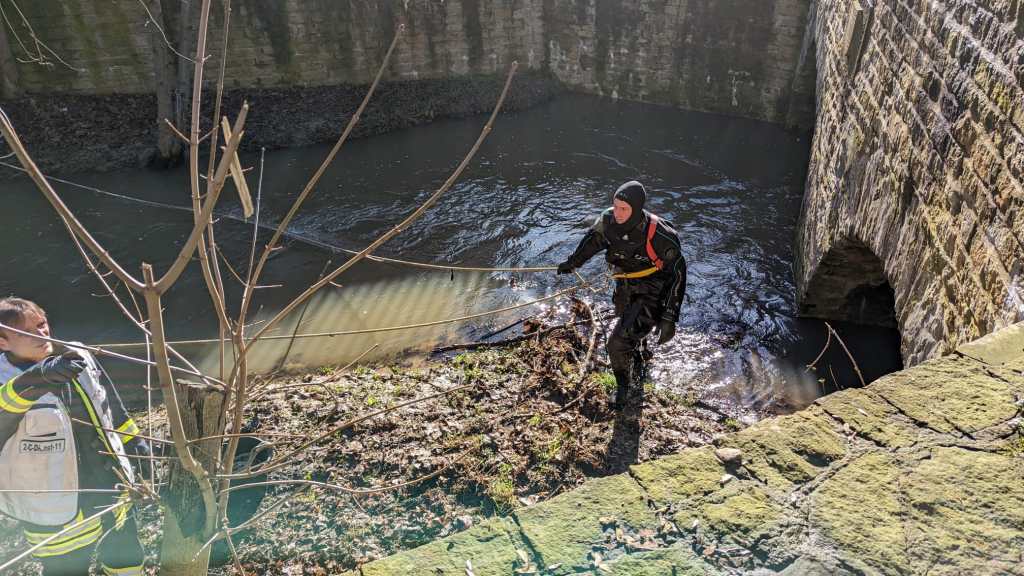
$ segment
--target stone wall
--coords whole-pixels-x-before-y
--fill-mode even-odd
[[[803,77],[800,72],[815,65],[800,59],[808,12],[808,0],[595,0],[588,1],[551,1],[543,19],[547,26],[545,59],[553,72],[567,85],[588,92],[632,100],[670,104],[688,109],[736,115],[805,126],[813,116],[813,76]]]
[[[368,84],[399,21],[409,27],[385,80],[441,79],[464,75],[501,73],[514,59],[530,70],[551,70],[565,85],[587,92],[805,126],[812,122],[813,63],[800,58],[809,0],[375,0],[234,0],[226,76],[227,87],[242,89]],[[28,56],[11,33],[7,37],[8,56],[0,49],[0,87],[6,82],[27,93],[124,94],[154,91],[152,42],[160,40],[139,0],[38,0],[18,3],[41,40],[66,62],[66,66],[48,53],[53,65],[19,64],[12,71],[9,60]],[[214,2],[209,49],[215,55],[221,44],[221,2]],[[24,42],[29,40],[26,30],[15,21],[14,29]]]
[[[797,284],[802,312],[810,315],[884,323],[886,294],[903,337],[902,352],[908,365],[954,350],[957,345],[1024,319],[1024,42],[1024,3],[1017,0],[816,0],[814,18],[817,61],[817,122],[798,240]]]

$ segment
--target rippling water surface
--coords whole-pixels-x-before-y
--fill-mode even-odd
[[[792,270],[794,240],[809,147],[808,139],[760,122],[573,95],[523,112],[504,114],[469,169],[449,193],[419,221],[379,250],[380,255],[434,263],[509,267],[554,265],[568,255],[619,184],[632,178],[644,182],[650,194],[648,208],[672,221],[679,231],[689,267],[687,296],[677,338],[659,351],[652,371],[656,384],[684,394],[693,391],[757,412],[779,399],[796,406],[807,404],[822,391],[817,377],[803,370],[825,341],[821,322],[796,319]],[[347,144],[295,221],[292,230],[315,244],[293,239],[273,259],[257,293],[258,321],[328,269],[347,259],[314,243],[359,250],[411,212],[445,180],[476,138],[485,118],[445,121]],[[464,315],[534,299],[569,286],[572,281],[549,274],[447,273],[365,262],[354,267],[274,333],[321,332],[402,325]],[[1,182],[8,202],[0,229],[8,253],[0,290],[36,299],[49,310],[58,334],[92,342],[130,341],[139,339],[87,272],[57,217],[24,177]],[[164,271],[190,229],[190,213],[131,202],[66,184],[56,184],[59,191],[101,241],[132,272],[145,260]],[[255,363],[262,368],[344,362],[377,343],[377,354],[428,349],[440,342],[475,338],[524,315],[520,310],[497,317],[446,327],[267,343]],[[328,150],[327,145],[267,152],[262,181],[261,224],[277,223]],[[170,204],[188,204],[185,170],[162,172],[137,170],[117,173],[69,175],[67,180],[118,194]],[[217,329],[196,264],[165,300],[172,338],[210,337]],[[869,379],[898,365],[898,335],[887,331],[839,327]],[[216,237],[235,272],[245,275],[253,226],[223,217]],[[846,357],[829,353],[821,365],[828,382],[853,383]],[[259,155],[243,157],[254,192],[259,180]],[[605,267],[599,256],[583,270],[584,276],[599,280]],[[190,348],[211,369],[218,356],[208,347]],[[221,210],[237,217],[240,211],[230,189]],[[233,271],[223,271],[229,293],[241,292]],[[590,296],[598,304],[607,305],[610,290]]]

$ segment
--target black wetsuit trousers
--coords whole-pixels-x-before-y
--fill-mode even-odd
[[[663,282],[643,279],[617,280],[613,298],[613,302],[618,320],[608,340],[606,347],[617,385],[620,402],[624,394],[638,392],[640,387],[638,370],[642,369],[644,360],[640,351],[643,340],[652,331],[659,321],[663,312]]]

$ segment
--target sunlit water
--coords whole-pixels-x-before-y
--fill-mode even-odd
[[[504,114],[466,173],[447,195],[420,220],[377,252],[382,255],[425,262],[487,267],[552,266],[566,257],[621,182],[638,178],[650,191],[648,208],[675,223],[688,264],[688,288],[677,338],[658,349],[651,373],[656,384],[681,394],[691,393],[755,413],[778,402],[801,407],[822,393],[819,377],[803,369],[826,341],[820,322],[794,318],[793,246],[809,147],[808,139],[760,122],[580,96],[567,96],[528,111]],[[312,281],[348,258],[322,249],[322,244],[359,250],[400,221],[440,186],[475,140],[485,118],[441,122],[347,144],[295,221],[291,230],[314,243],[293,239],[273,259],[260,283],[252,321],[264,320]],[[352,268],[272,333],[279,335],[343,331],[429,322],[529,301],[572,285],[575,280],[542,274],[437,272],[367,261]],[[7,253],[0,290],[36,299],[49,311],[56,334],[95,343],[141,340],[87,271],[54,212],[24,177],[0,181],[8,203],[0,227]],[[166,269],[191,227],[190,213],[135,203],[63,184],[55,186],[107,249],[136,275],[143,260],[154,264],[158,273]],[[477,338],[528,314],[565,304],[556,302],[460,324],[358,335],[270,341],[257,350],[250,367],[261,370],[345,363],[377,344],[371,357],[424,352],[441,343]],[[328,150],[327,145],[267,152],[262,183],[260,223],[271,226],[279,220]],[[168,172],[137,170],[114,173],[65,175],[74,182],[123,195],[176,205],[189,203],[184,169]],[[178,340],[215,336],[216,322],[195,263],[165,300],[170,336]],[[842,330],[868,379],[898,366],[898,334],[848,327]],[[229,186],[220,210],[235,217],[220,219],[216,238],[235,273],[246,274],[253,227],[241,221],[235,194]],[[825,374],[847,386],[855,381],[845,355],[831,353],[820,363]],[[213,346],[182,346],[207,369],[217,371],[219,354]],[[231,309],[237,309],[241,285],[225,267],[223,274]],[[259,184],[259,155],[243,156],[253,193]],[[582,271],[587,280],[600,281],[605,273],[603,258],[597,257]],[[121,388],[130,388],[146,375],[128,370]],[[588,296],[596,305],[607,306],[611,289]],[[127,351],[144,357],[143,348]]]

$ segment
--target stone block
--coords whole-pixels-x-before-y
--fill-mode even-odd
[[[694,555],[693,551],[683,544],[679,543],[668,548],[626,555],[603,564],[603,568],[595,573],[611,576],[717,576],[725,573]]]
[[[1010,384],[992,377],[976,362],[963,358],[950,357],[931,360],[920,365],[914,370],[897,373],[887,376],[872,384],[870,390],[893,405],[909,418],[938,432],[956,435],[961,434],[971,434],[1013,418],[1017,412]]]
[[[709,447],[687,450],[681,453],[631,467],[631,473],[659,507],[700,497],[716,490],[720,487],[720,480],[725,471],[723,464]]]
[[[855,459],[818,487],[810,497],[808,518],[813,527],[835,542],[839,551],[856,568],[872,573],[896,574],[903,571],[899,568],[907,564],[904,527],[901,519],[903,507],[899,499],[899,487],[900,467],[891,455],[881,452],[873,452]]]
[[[588,481],[578,488],[534,507],[516,511],[515,515],[522,533],[546,566],[558,564],[557,574],[565,574],[590,567],[589,554],[593,545],[603,543],[606,537],[601,518],[613,518],[621,525],[635,530],[657,527],[657,518],[648,506],[642,488],[626,474],[622,474]]]
[[[816,402],[823,410],[838,420],[849,426],[851,430],[877,443],[890,448],[899,448],[912,445],[919,438],[920,432],[915,426],[901,423],[895,417],[899,411],[883,399],[871,392],[870,386],[868,389],[849,389],[834,393]]]
[[[724,440],[723,445],[739,448],[744,451],[744,466],[748,471],[773,489],[788,490],[795,484],[801,484],[812,480],[834,461],[843,457],[846,453],[844,440],[833,428],[831,423],[820,407],[812,407],[800,413],[760,422]]]

